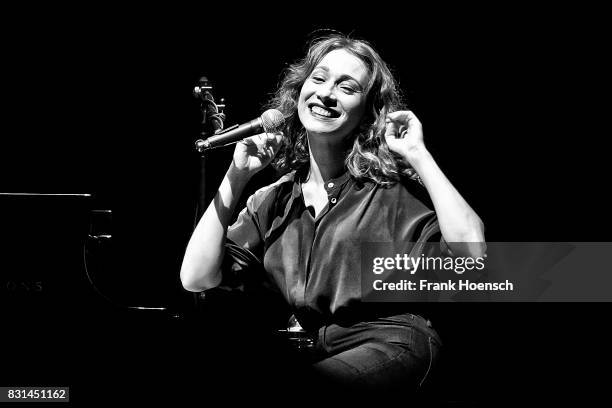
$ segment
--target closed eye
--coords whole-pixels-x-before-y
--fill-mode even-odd
[[[359,91],[351,87],[347,86],[341,86],[342,91],[346,92],[344,93],[352,94],[357,92]]]

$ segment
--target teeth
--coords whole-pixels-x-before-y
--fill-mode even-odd
[[[311,111],[314,113],[327,117],[331,117],[333,115],[329,111],[318,106],[315,105],[311,107]]]

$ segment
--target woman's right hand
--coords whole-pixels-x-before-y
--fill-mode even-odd
[[[200,292],[218,286],[222,280],[221,268],[224,259],[226,236],[236,205],[250,177],[262,169],[271,162],[278,150],[283,136],[282,133],[268,134],[263,133],[246,139],[236,145],[232,162],[222,182],[216,195],[200,219],[189,241],[181,267],[180,276],[183,287],[189,291]]]
[[[263,133],[244,139],[236,145],[233,157],[233,165],[237,171],[247,177],[251,177],[256,173],[266,167],[272,160],[276,154],[280,146],[283,136],[282,132],[277,133]]]

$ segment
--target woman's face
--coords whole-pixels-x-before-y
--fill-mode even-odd
[[[326,54],[307,79],[302,87],[298,102],[298,113],[300,120],[310,137],[322,137],[333,138],[340,141],[357,127],[363,115],[367,96],[365,92],[368,81],[368,71],[364,63],[357,57],[343,49],[337,49]]]

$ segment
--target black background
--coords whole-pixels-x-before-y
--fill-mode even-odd
[[[114,262],[106,277],[114,296],[129,304],[162,305],[181,312],[193,299],[181,289],[177,272],[193,223],[197,190],[198,158],[192,146],[200,131],[199,105],[190,92],[202,74],[215,83],[214,98],[226,98],[227,124],[241,123],[259,115],[286,64],[303,55],[308,37],[316,29],[333,28],[371,41],[395,72],[410,107],[423,122],[426,144],[445,173],[486,223],[488,241],[607,241],[610,224],[606,191],[607,151],[603,148],[607,127],[599,121],[607,107],[604,74],[606,28],[599,10],[502,6],[495,8],[466,7],[432,11],[410,4],[400,7],[378,4],[375,10],[355,5],[331,12],[328,5],[299,4],[304,12],[235,5],[234,10],[205,8],[177,10],[160,7],[58,7],[7,11],[2,18],[3,115],[0,154],[0,192],[92,193],[95,208],[113,210]],[[433,323],[446,341],[441,397],[445,401],[487,401],[502,404],[507,398],[552,400],[572,396],[589,400],[603,390],[594,373],[609,354],[604,334],[610,308],[605,304],[432,304]],[[180,347],[189,330],[182,327],[167,344],[159,340],[160,331],[122,332],[126,340],[114,342],[118,355],[150,346],[166,361],[202,362],[205,347],[193,354]],[[223,311],[210,309],[199,327],[205,334],[223,320],[210,314],[237,319],[241,303],[222,301]],[[209,158],[209,189],[219,184],[231,157],[231,149],[216,152]],[[110,338],[126,328],[108,328],[85,354],[95,355]],[[251,190],[272,181],[273,173],[265,172],[254,180]],[[56,382],[79,384],[75,372],[62,372]],[[172,366],[181,373],[193,365]]]

